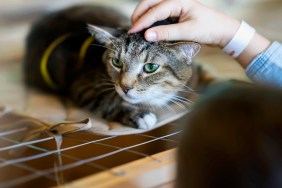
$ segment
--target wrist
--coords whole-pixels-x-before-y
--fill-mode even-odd
[[[248,45],[245,49],[236,59],[239,64],[244,68],[246,68],[252,61],[255,57],[263,52],[271,45],[271,41],[268,40],[268,39],[257,33],[256,32],[254,36]]]
[[[223,33],[220,35],[222,36],[219,43],[219,47],[222,49],[232,40],[238,30],[240,26],[240,22],[239,21],[234,19],[228,18],[228,22],[227,20],[226,24],[222,25],[223,29],[222,28]]]

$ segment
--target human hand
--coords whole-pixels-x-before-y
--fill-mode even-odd
[[[214,9],[208,7],[195,0],[142,0],[136,8],[132,16],[132,27],[129,31],[129,33],[138,32],[149,27],[157,21],[163,20],[169,17],[178,17],[179,19],[178,23],[174,24],[152,27],[145,32],[145,39],[149,41],[158,41],[162,40],[171,41],[176,41],[181,40],[192,41],[213,46],[217,46],[223,48],[233,37],[240,25],[239,21],[233,18],[229,17]]]

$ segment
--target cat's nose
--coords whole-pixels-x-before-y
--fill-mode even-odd
[[[130,91],[129,90],[133,89],[131,87],[123,86],[121,86],[122,89],[125,94],[126,94]]]

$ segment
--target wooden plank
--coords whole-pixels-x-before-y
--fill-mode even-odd
[[[175,179],[175,173],[176,161],[175,157],[176,149],[171,149],[151,156],[155,159],[153,159],[148,157],[135,161],[125,164],[115,168],[111,169],[111,171],[107,171],[92,175],[70,183],[60,186],[66,188],[78,188],[82,187],[85,188],[89,187],[102,188],[111,188],[109,187],[119,188],[132,187],[130,188],[139,187],[137,188],[146,187],[158,187],[165,184],[169,184],[173,185],[172,183]]]

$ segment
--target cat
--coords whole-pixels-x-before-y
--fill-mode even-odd
[[[282,170],[282,99],[282,91],[278,89],[259,85],[249,84],[236,84],[230,83],[220,84],[207,90],[205,94],[193,107],[186,120],[184,131],[181,137],[179,149],[177,155],[177,174],[176,187],[181,188],[191,187],[204,188],[217,188],[221,187],[236,188],[282,188],[282,182],[281,174]]]
[[[81,5],[54,12],[46,15],[33,24],[27,37],[24,66],[25,83],[29,87],[33,87],[67,96],[77,105],[93,111],[99,111],[106,120],[119,122],[134,128],[147,130],[155,127],[158,119],[155,113],[156,109],[166,107],[171,103],[187,103],[188,101],[184,96],[191,94],[196,82],[196,69],[191,59],[199,52],[201,45],[193,42],[147,42],[143,36],[144,32],[132,34],[127,34],[130,24],[129,18],[116,11],[108,8],[90,5]]]

